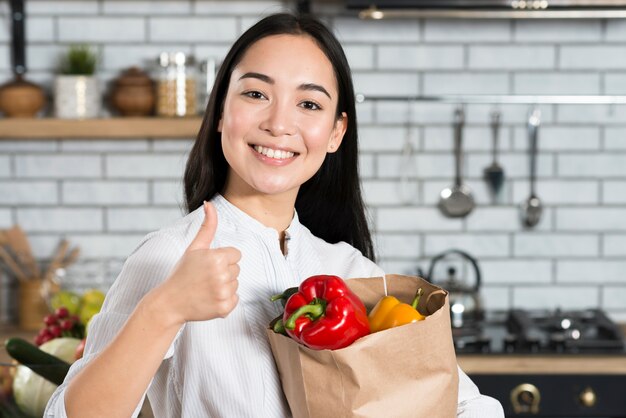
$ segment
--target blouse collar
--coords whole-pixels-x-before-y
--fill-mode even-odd
[[[221,214],[225,221],[229,221],[237,228],[244,228],[253,232],[278,240],[278,232],[273,228],[266,226],[237,207],[230,202],[219,193],[211,200],[220,216]],[[294,208],[294,214],[291,222],[289,226],[286,230],[286,235],[290,241],[297,236],[302,226],[299,221],[297,212]],[[218,223],[222,221],[218,219]]]

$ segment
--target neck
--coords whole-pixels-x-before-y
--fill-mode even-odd
[[[229,202],[264,225],[274,229],[278,232],[281,242],[281,248],[283,247],[285,231],[291,223],[294,215],[295,199],[297,194],[290,195],[282,194],[278,196],[261,194],[256,193],[250,194],[226,190],[223,195]]]

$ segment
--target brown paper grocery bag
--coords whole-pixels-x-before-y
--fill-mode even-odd
[[[388,294],[409,303],[420,286],[424,292],[418,309],[427,316],[426,320],[371,334],[340,350],[312,350],[268,328],[267,333],[280,376],[283,389],[294,418],[386,417],[401,418],[443,418],[456,417],[458,397],[458,379],[457,364],[452,339],[447,292],[417,276],[387,275]],[[363,301],[369,311],[384,294],[383,278],[347,279],[348,285]]]

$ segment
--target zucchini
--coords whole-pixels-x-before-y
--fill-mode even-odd
[[[5,343],[6,350],[10,356],[21,364],[29,368],[34,372],[56,385],[62,384],[70,368],[70,364],[54,356],[43,351],[36,346],[21,338],[9,338]]]

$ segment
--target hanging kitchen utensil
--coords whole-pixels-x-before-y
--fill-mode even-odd
[[[536,173],[537,143],[538,132],[541,114],[539,108],[532,108],[528,121],[529,156],[530,164],[530,173],[529,177],[530,185],[530,195],[526,201],[522,204],[522,218],[524,226],[531,228],[537,225],[541,219],[542,211],[542,203],[535,191]]]
[[[462,159],[462,131],[464,123],[464,112],[462,108],[456,108],[454,115],[454,146],[455,168],[455,182],[453,186],[443,189],[440,194],[439,207],[443,214],[449,217],[463,217],[470,213],[474,207],[475,203],[470,188],[462,183],[461,169]]]
[[[4,113],[6,117],[34,117],[44,106],[45,100],[42,88],[35,84],[24,79],[24,75],[26,71],[25,48],[25,25],[24,0],[11,0],[12,42],[11,56],[14,79],[0,86],[0,111]]]
[[[415,203],[417,199],[417,187],[411,184],[409,180],[412,174],[414,174],[415,168],[413,157],[414,152],[411,135],[411,101],[407,99],[407,110],[405,132],[404,142],[400,159],[400,181],[398,185],[398,192],[401,202],[405,204]]]
[[[497,163],[498,155],[498,150],[499,134],[501,115],[499,110],[493,110],[490,115],[493,146],[492,144],[493,159],[491,165],[484,169],[484,177],[488,184],[494,198],[499,194],[504,181],[504,169]]]
[[[474,325],[484,317],[483,302],[480,295],[481,275],[477,260],[472,256],[466,252],[458,249],[449,249],[435,256],[432,260],[428,271],[427,280],[434,284],[436,283],[449,292],[449,296],[452,328],[459,328],[463,326],[465,321],[471,323],[465,325]],[[456,256],[470,263],[475,275],[475,281],[473,285],[468,284],[467,281],[459,279],[455,267],[449,266],[447,270],[448,275],[445,280],[438,280],[434,277],[437,264],[444,261],[451,262],[452,256]]]

